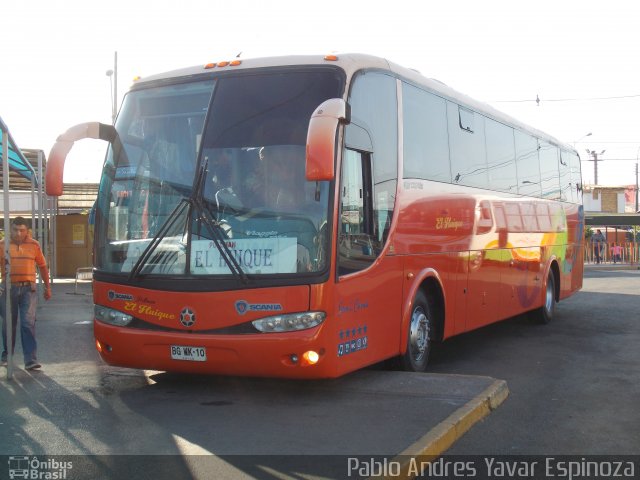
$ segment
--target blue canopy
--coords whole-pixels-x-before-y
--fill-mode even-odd
[[[17,146],[10,134],[8,128],[0,116],[0,127],[3,132],[7,132],[8,140],[8,151],[9,169],[15,172],[31,182],[32,178],[37,178],[34,169]],[[2,137],[0,134],[0,160],[2,160]],[[2,164],[0,161],[0,167]]]

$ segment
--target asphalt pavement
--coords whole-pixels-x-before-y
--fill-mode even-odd
[[[363,370],[338,379],[310,381],[183,375],[106,366],[93,348],[91,284],[74,285],[73,281],[55,280],[52,300],[39,302],[37,330],[41,371],[25,372],[19,345],[16,349],[12,379],[7,379],[7,369],[0,370],[0,455],[14,457],[31,455],[48,456],[74,455],[76,478],[119,478],[150,458],[152,467],[142,469],[152,478],[209,478],[213,470],[218,478],[273,478],[273,471],[283,475],[302,472],[308,478],[347,478],[348,458],[385,458],[405,465],[409,458],[432,459],[455,443],[470,427],[500,405],[509,396],[506,382],[491,377],[448,374],[420,374],[372,369]],[[301,461],[311,455],[316,461]],[[0,479],[5,473],[0,465]]]
[[[636,265],[611,264],[586,265],[583,289],[575,295],[559,303],[554,320],[547,325],[538,325],[520,316],[451,339],[432,351],[431,371],[435,373],[461,372],[473,375],[487,375],[506,380],[509,386],[509,399],[494,413],[475,425],[446,452],[446,456],[463,455],[572,455],[579,460],[583,457],[633,455],[640,453],[640,351],[640,327],[638,311],[640,290],[640,272]]]
[[[623,389],[604,406],[599,397],[608,390],[615,393],[630,374],[615,370],[633,350],[616,341],[618,330],[631,331],[634,319],[606,314],[615,305],[616,312],[635,311],[634,288],[638,266],[605,264],[585,266],[586,277],[594,278],[582,293],[560,304],[560,318],[550,328],[530,329],[517,318],[447,341],[432,365],[432,373],[416,374],[371,368],[334,380],[305,381],[185,375],[111,367],[102,362],[93,346],[91,284],[56,279],[51,301],[41,301],[38,312],[39,361],[44,365],[41,371],[25,372],[18,341],[12,380],[7,379],[7,370],[0,367],[0,479],[9,477],[4,466],[30,457],[66,459],[74,463],[73,478],[355,478],[372,474],[370,466],[381,465],[381,459],[405,466],[412,457],[423,461],[441,455],[540,454],[559,451],[566,454],[632,452],[638,436],[617,424],[637,417]],[[589,358],[604,348],[613,353],[611,372],[602,361],[592,367]],[[587,333],[602,329],[612,345],[585,344]],[[521,344],[526,334],[539,338],[539,349]],[[506,382],[493,377],[505,378],[512,387],[512,395],[494,415],[488,415],[510,395]],[[630,449],[620,446],[622,431]],[[572,364],[579,368],[578,374],[569,372]],[[529,397],[537,407],[526,406]],[[510,354],[521,360],[506,361]],[[357,462],[355,473],[347,470]],[[576,331],[575,321],[584,326]]]

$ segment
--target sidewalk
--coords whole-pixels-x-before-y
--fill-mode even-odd
[[[636,264],[617,262],[619,263],[607,262],[603,262],[599,264],[593,263],[585,263],[584,266],[585,270],[640,270],[640,265]]]

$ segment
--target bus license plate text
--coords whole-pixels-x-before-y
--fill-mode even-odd
[[[204,347],[187,346],[183,346],[171,345],[171,358],[175,360],[198,361],[206,361],[206,351]]]

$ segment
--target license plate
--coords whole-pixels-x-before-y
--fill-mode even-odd
[[[206,361],[206,350],[204,347],[188,346],[183,346],[171,345],[171,358],[175,360],[195,361],[199,361],[201,362]]]

